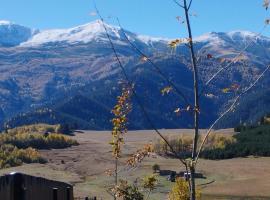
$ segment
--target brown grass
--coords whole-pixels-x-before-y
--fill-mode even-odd
[[[75,185],[75,196],[81,196],[96,195],[106,199],[110,199],[105,189],[112,180],[112,177],[108,177],[103,173],[107,169],[113,168],[113,162],[111,159],[111,150],[108,142],[111,137],[110,132],[87,131],[83,133],[77,133],[74,138],[81,144],[67,149],[51,150],[44,150],[40,152],[48,159],[49,163],[42,165],[38,164],[24,165],[24,166],[0,171],[0,174],[7,173],[11,171],[19,171],[54,179],[70,182]],[[228,160],[217,161],[201,160],[198,166],[198,170],[204,174],[208,179],[198,180],[198,184],[214,182],[201,188],[204,195],[204,199],[242,199],[248,199],[248,197],[259,197],[256,199],[270,198],[270,158],[256,158],[251,157],[247,158],[240,158]],[[178,171],[181,169],[179,161],[172,159],[159,157],[157,158],[148,158],[135,170],[123,171],[122,178],[134,179],[139,176],[147,175],[152,172],[151,167],[154,163],[160,164],[161,169],[169,169]],[[155,141],[157,137],[153,131],[131,131],[126,135],[123,161],[133,152],[140,147],[147,143]],[[154,193],[151,199],[166,199],[166,196],[172,184],[166,181],[164,177],[161,176],[158,189]],[[183,133],[192,133],[192,130],[160,130],[168,136]],[[229,130],[219,130],[218,133],[234,134],[230,128]]]

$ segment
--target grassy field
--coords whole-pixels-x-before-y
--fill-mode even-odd
[[[106,191],[106,189],[113,182],[113,178],[108,176],[103,172],[107,169],[112,169],[114,164],[111,158],[111,150],[108,142],[111,137],[110,132],[103,131],[99,132],[95,131],[85,131],[87,132],[77,133],[74,137],[81,145],[65,149],[53,150],[44,150],[40,153],[48,159],[48,163],[43,165],[37,164],[24,165],[20,167],[6,169],[0,171],[0,175],[14,171],[18,171],[61,181],[65,181],[74,184],[75,196],[85,197],[86,196],[97,196],[104,199],[112,199]],[[221,200],[233,199],[237,200],[244,199],[270,199],[270,158],[259,158],[249,157],[218,161],[200,160],[197,170],[202,173],[206,178],[197,180],[197,184],[201,187],[203,195],[203,199],[223,199]],[[142,164],[135,169],[126,169],[124,162],[130,154],[147,143],[155,141],[157,137],[153,131],[131,131],[126,136],[121,167],[121,177],[124,179],[134,180],[139,177],[153,173],[151,168],[154,163],[159,164],[163,170],[174,170],[179,171],[184,169],[178,160],[162,157],[150,158],[146,158]],[[150,199],[154,200],[166,199],[167,194],[173,183],[168,182],[165,177],[159,177],[159,181],[157,189],[153,193]],[[191,134],[191,130],[161,130],[165,135],[171,136],[181,133]],[[217,131],[217,132],[227,134],[234,134],[231,129]]]

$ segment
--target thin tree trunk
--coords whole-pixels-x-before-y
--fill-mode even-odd
[[[116,156],[115,161],[115,185],[114,183],[115,187],[118,185],[118,159]],[[116,194],[114,194],[114,200],[118,199],[116,198]]]
[[[193,142],[192,157],[192,161],[190,164],[190,178],[191,182],[190,193],[191,193],[190,198],[192,200],[196,200],[196,195],[195,174],[195,167],[193,164],[196,158],[197,147],[199,132],[199,103],[198,82],[198,74],[197,70],[196,59],[194,51],[193,40],[190,22],[189,17],[189,9],[187,5],[187,1],[185,0],[184,1],[184,8],[189,38],[189,46],[191,58],[191,62],[193,70],[193,74],[194,92],[194,135]]]

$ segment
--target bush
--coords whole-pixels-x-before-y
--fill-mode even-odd
[[[183,157],[189,157],[187,156],[191,154],[193,140],[192,142],[192,136],[190,135],[182,135],[178,137],[174,137],[166,138],[169,143],[175,151],[179,153]],[[168,155],[173,156],[171,151],[167,144],[162,140],[161,141],[160,139],[156,141],[154,145],[154,152],[155,152],[160,155]]]
[[[57,126],[56,131],[57,133],[66,134],[68,135],[71,134],[72,131],[71,130],[70,126],[67,124],[61,124]]]
[[[192,135],[184,134],[181,135],[177,137],[174,137],[166,138],[169,143],[172,147],[182,158],[186,158],[190,157],[192,152],[193,140]],[[227,145],[235,143],[236,140],[232,135],[228,134],[214,134],[209,136],[206,142],[205,146],[205,150],[218,149],[224,149]],[[154,145],[154,152],[155,152],[160,155],[175,156],[170,150],[168,146],[165,142],[161,140],[157,140]],[[199,137],[199,141],[197,142],[201,143],[204,135],[203,135]]]
[[[158,164],[154,164],[152,167],[152,171],[153,169],[154,173],[157,173],[157,171],[160,171],[160,166]]]
[[[234,138],[233,142],[225,143],[221,146],[223,147],[216,146],[212,148],[207,148],[202,152],[201,157],[209,159],[227,159],[237,157],[244,157],[253,155],[254,156],[270,156],[270,125],[260,125],[262,126],[254,127],[245,127],[240,133],[235,135]]]
[[[177,178],[176,181],[169,194],[169,200],[190,200],[190,196],[189,185],[187,181],[186,181],[182,178]],[[196,190],[196,198],[197,200],[201,199],[201,192],[198,190]]]
[[[143,194],[139,191],[139,188],[135,185],[129,185],[127,181],[121,180],[119,181],[119,185],[115,188],[116,192],[116,196],[119,197],[124,200],[143,200],[144,198]]]
[[[31,148],[23,149],[19,149],[16,147],[12,145],[8,144],[3,144],[5,145],[1,145],[0,150],[0,169],[5,168],[18,166],[23,164],[21,163],[46,163],[46,160],[42,158],[38,152],[35,149]]]
[[[8,130],[7,132],[0,134],[0,168],[4,168],[16,166],[20,165],[23,163],[43,163],[47,161],[42,158],[36,149],[56,149],[69,147],[73,145],[78,145],[77,141],[74,140],[67,136],[61,134],[55,133],[58,126],[39,124],[35,125],[24,126]]]
[[[53,130],[56,131],[57,127],[41,125],[38,125],[34,126],[29,126],[21,127],[9,130],[8,133],[4,133],[0,134],[0,145],[7,144],[11,144],[19,148],[23,148],[24,149],[30,147],[38,149],[52,149],[52,148],[56,149],[65,148],[69,147],[73,145],[78,145],[78,143],[74,140],[67,136],[60,134],[56,133],[52,133]]]

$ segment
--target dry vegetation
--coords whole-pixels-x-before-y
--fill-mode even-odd
[[[41,156],[37,149],[50,149],[54,148],[61,149],[73,146],[74,145],[78,145],[77,141],[70,138],[64,135],[59,133],[60,127],[62,126],[56,125],[54,126],[42,124],[38,124],[36,125],[24,126],[8,130],[0,134],[0,169],[22,165],[24,163],[45,163],[46,159]]]
[[[70,182],[75,185],[75,195],[83,197],[95,195],[104,199],[109,199],[110,196],[105,192],[105,188],[114,180],[103,172],[107,169],[112,169],[114,164],[111,157],[111,148],[108,143],[111,138],[111,132],[106,132],[89,131],[85,133],[77,133],[75,138],[81,145],[65,149],[41,150],[41,155],[48,159],[48,163],[43,165],[39,164],[32,164],[24,165],[20,167],[1,170],[0,173],[5,173],[13,171],[20,171],[49,178]],[[203,160],[199,163],[198,169],[206,176],[206,179],[198,179],[198,185],[207,184],[202,186],[203,199],[242,199],[250,199],[263,199],[262,195],[269,199],[270,195],[269,186],[270,188],[270,158],[259,158],[249,157],[247,158],[241,158],[217,161]],[[175,159],[162,157],[158,156],[157,158],[147,158],[138,168],[130,170],[123,171],[120,178],[126,178],[129,180],[134,180],[138,177],[143,177],[148,174],[152,173],[152,166],[156,163],[160,165],[161,169],[172,170],[179,170],[180,162]],[[126,136],[126,141],[124,149],[124,155],[119,165],[123,166],[127,157],[141,146],[141,147],[148,141],[156,141],[157,137],[153,131],[130,131]],[[165,177],[159,177],[159,181],[157,189],[153,191],[152,199],[160,200],[165,198],[172,186],[172,183],[168,182]],[[187,130],[161,130],[169,137],[174,137],[180,133],[190,133],[193,131]],[[229,130],[221,130],[217,133],[234,134],[231,129]],[[261,177],[265,177],[264,181]]]

